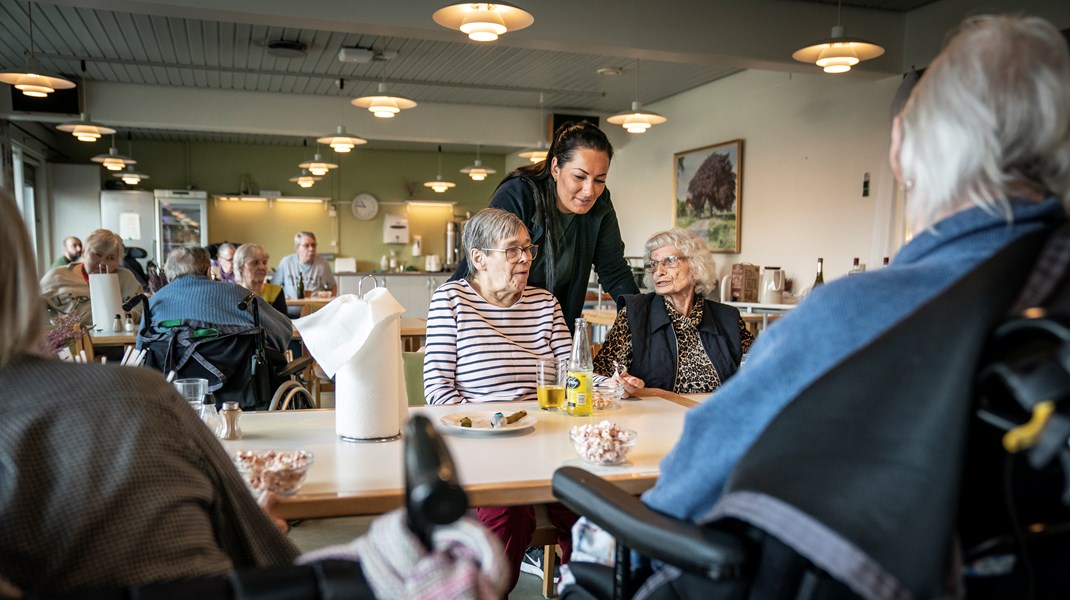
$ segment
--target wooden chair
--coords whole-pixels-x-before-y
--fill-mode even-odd
[[[536,526],[528,547],[541,547],[543,551],[543,576],[542,593],[545,598],[553,598],[557,597],[554,579],[554,572],[557,565],[557,550],[558,530],[550,520],[545,505],[534,505]]]

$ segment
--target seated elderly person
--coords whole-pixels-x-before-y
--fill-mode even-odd
[[[247,243],[241,245],[233,255],[233,259],[236,276],[236,283],[257,294],[283,315],[287,315],[287,308],[285,295],[281,286],[265,282],[268,269],[269,254],[260,244]]]
[[[52,313],[76,313],[81,317],[83,325],[89,326],[93,325],[89,280],[89,273],[117,273],[121,298],[124,303],[142,292],[142,286],[130,271],[118,266],[124,255],[125,249],[122,239],[116,234],[106,229],[97,229],[86,238],[81,261],[53,268],[44,275],[40,282],[40,293]],[[140,305],[131,312],[135,319],[140,317]]]
[[[428,404],[536,400],[536,360],[544,358],[568,358],[572,341],[560,306],[550,291],[527,286],[528,273],[537,250],[524,224],[514,214],[489,207],[480,211],[469,220],[461,236],[470,272],[466,278],[445,283],[434,292],[429,307],[424,368],[425,396]],[[476,509],[479,519],[503,541],[510,570],[509,589],[515,586],[526,547],[535,528],[534,510],[529,506],[514,507],[485,507]],[[547,508],[551,520],[561,533],[559,539],[565,563],[572,552],[569,531],[577,517],[559,504]]]
[[[646,268],[653,293],[624,296],[625,302],[593,363],[595,372],[607,376],[620,375],[628,395],[645,386],[663,389],[682,394],[710,392],[718,388],[737,371],[743,354],[749,351],[753,338],[737,309],[705,298],[712,290],[714,263],[708,244],[692,232],[682,229],[674,229],[654,234],[646,243]]]
[[[249,295],[249,291],[237,284],[211,280],[208,276],[210,261],[209,253],[203,247],[182,247],[174,248],[168,255],[164,269],[170,282],[149,299],[149,312],[154,323],[170,320],[196,320],[216,325],[253,324],[252,312],[238,308],[238,304]],[[292,326],[290,320],[271,308],[260,297],[253,297],[260,304],[259,315],[267,345],[280,352],[285,350],[292,335]]]
[[[4,596],[4,580],[29,595],[67,594],[92,588],[141,584],[192,577],[223,576],[240,567],[264,567],[290,564],[299,553],[253,499],[222,447],[177,392],[157,372],[146,369],[63,362],[36,354],[42,337],[33,249],[14,202],[5,192],[0,194],[0,256],[0,332],[0,431],[0,596]]]

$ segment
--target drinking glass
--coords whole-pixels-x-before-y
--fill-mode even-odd
[[[204,397],[208,390],[208,380],[203,378],[185,378],[176,380],[173,383],[176,389],[186,400],[189,405],[199,414],[202,406]]]
[[[536,364],[537,374],[537,396],[540,409],[545,410],[559,410],[564,403],[565,395],[565,378],[568,362],[564,359],[553,359],[539,359]]]

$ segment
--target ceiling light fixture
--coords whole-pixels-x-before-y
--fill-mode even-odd
[[[467,2],[447,6],[436,11],[432,16],[433,20],[441,26],[463,32],[473,41],[488,42],[497,40],[500,35],[525,28],[533,24],[534,18],[531,14],[515,6],[501,2]]]
[[[628,132],[639,134],[643,133],[652,126],[666,122],[667,118],[654,112],[642,110],[642,105],[639,100],[639,60],[636,58],[636,99],[632,103],[630,111],[623,111],[612,116],[607,119],[608,123],[620,125]]]
[[[402,110],[414,108],[418,103],[407,98],[387,95],[387,89],[385,77],[386,62],[390,57],[384,52],[376,55],[376,60],[383,61],[382,80],[378,85],[378,95],[358,97],[350,102],[355,106],[368,109],[377,118],[392,118]]]
[[[325,162],[322,158],[321,154],[317,151],[311,161],[307,161],[299,164],[298,167],[306,170],[314,176],[322,176],[327,174],[330,170],[338,167],[338,165],[333,163]]]
[[[460,172],[466,174],[474,181],[484,181],[488,175],[494,174],[498,171],[492,168],[484,167],[481,162],[480,157],[480,147],[477,143],[476,154],[476,158],[474,164],[461,169]]]
[[[314,176],[310,175],[306,169],[302,169],[301,176],[290,178],[290,181],[296,183],[301,187],[306,189],[312,187],[317,182],[321,180],[321,177]]]
[[[90,121],[90,117],[86,108],[87,100],[83,100],[80,113],[80,120],[63,123],[56,126],[57,130],[70,133],[80,141],[87,142],[96,142],[103,135],[108,135],[115,134],[116,130]],[[86,70],[85,61],[81,61],[82,81],[82,93],[79,98],[85,98],[87,94],[87,87],[85,75]]]
[[[345,130],[344,121],[344,103],[340,112],[340,123],[335,134],[330,134],[317,139],[317,143],[329,145],[336,153],[349,153],[356,145],[366,144],[367,140],[354,136],[349,135]],[[340,90],[344,91],[344,79],[338,79],[337,84]]]
[[[151,178],[149,176],[136,170],[132,163],[126,165],[125,170],[112,175],[118,177],[126,184],[131,186],[136,185],[143,180]],[[132,134],[128,132],[128,153],[133,157],[132,146]]]
[[[438,145],[438,173],[435,180],[426,182],[423,185],[430,188],[437,193],[444,193],[449,189],[455,187],[455,183],[443,180],[441,173],[441,162],[442,146]]]
[[[111,171],[121,171],[128,165],[132,165],[138,162],[132,158],[118,154],[114,139],[114,135],[112,135],[112,144],[108,153],[95,156],[91,158],[91,161],[102,164],[103,167]]]
[[[546,160],[548,154],[547,145],[541,138],[537,143],[535,147],[531,148],[527,148],[518,153],[518,157],[526,158],[532,163],[538,163]],[[541,130],[545,122],[544,107],[544,97],[543,92],[540,92],[539,99],[540,114],[539,127]]]
[[[795,60],[806,63],[812,63],[823,68],[826,73],[834,74],[847,72],[861,61],[868,60],[881,56],[884,52],[884,48],[878,45],[863,39],[846,37],[844,27],[840,21],[842,6],[842,0],[838,3],[837,16],[837,23],[832,29],[830,38],[822,40],[796,51],[792,56]]]
[[[0,82],[12,85],[26,95],[32,97],[44,97],[58,89],[68,89],[76,87],[75,83],[60,76],[49,74],[41,69],[36,63],[33,36],[32,2],[28,2],[29,34],[30,39],[29,52],[25,69],[21,71],[15,70],[0,72]]]

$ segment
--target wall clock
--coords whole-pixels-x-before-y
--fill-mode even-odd
[[[351,209],[355,218],[366,221],[372,219],[377,215],[379,206],[378,201],[372,194],[366,193],[359,193],[352,200]]]

